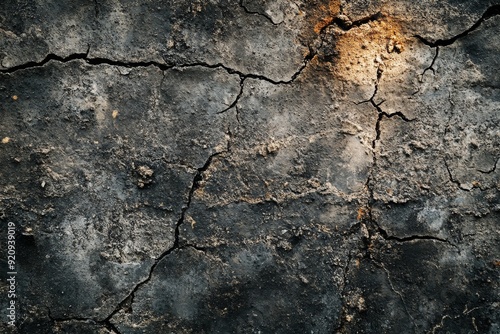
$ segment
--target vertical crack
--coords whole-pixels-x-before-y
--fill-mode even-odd
[[[399,296],[400,299],[405,309],[406,314],[407,313],[411,320],[413,325],[413,332],[416,333],[417,328],[414,317],[411,314],[402,293],[396,289],[392,281],[389,270],[386,268],[382,262],[376,261],[372,259],[374,264],[379,267],[383,269],[386,274],[388,281],[392,291]]]
[[[96,20],[97,19],[100,13],[100,9],[99,8],[100,4],[99,4],[98,0],[94,0],[95,16]]]
[[[373,190],[371,189],[370,184],[373,178],[373,171],[377,164],[376,152],[377,143],[380,139],[381,135],[381,128],[380,130],[381,123],[384,117],[388,118],[392,118],[396,116],[400,118],[406,122],[411,122],[415,119],[410,119],[405,116],[402,112],[398,111],[390,114],[382,110],[381,105],[386,101],[384,100],[379,103],[375,103],[375,98],[378,92],[379,88],[379,84],[382,77],[383,70],[380,67],[377,71],[377,76],[375,84],[374,92],[369,100],[360,102],[361,103],[365,103],[369,102],[377,111],[378,115],[375,126],[376,137],[372,141],[372,147],[373,161],[370,174],[367,180],[366,185],[370,193],[370,202],[369,206],[371,209],[371,203],[374,202],[373,194]]]
[[[240,111],[237,105],[235,105],[236,114],[236,118],[238,125],[241,125],[240,112]]]
[[[235,99],[228,107],[221,111],[217,112],[217,114],[221,114],[235,107],[243,93],[244,89],[244,82],[246,78],[245,76],[240,75],[240,89]]]
[[[341,295],[343,299],[342,304],[341,316],[339,322],[339,324],[336,329],[336,333],[341,333],[343,328],[345,328],[346,324],[346,319],[347,313],[345,303],[345,298],[347,287],[349,268],[349,266],[352,260],[352,256],[350,252],[348,254],[348,259],[346,264],[344,268],[343,269],[343,286],[342,290],[340,294]]]
[[[434,75],[435,75],[435,71],[434,67],[433,67],[439,55],[439,46],[436,46],[435,49],[435,54],[431,63],[427,68],[425,68],[421,75],[422,79],[421,79],[422,81],[423,77],[428,70],[431,70]]]
[[[451,182],[457,185],[459,189],[470,192],[470,189],[463,187],[461,183],[456,179],[454,178],[450,169],[448,163],[446,159],[444,159],[444,163],[448,173],[450,182]]]
[[[368,189],[369,193],[368,213],[371,215],[371,208],[373,203],[375,202],[373,190],[370,185],[373,179],[374,174],[374,170],[377,165],[377,158],[376,153],[377,143],[381,137],[381,123],[384,117],[388,118],[392,118],[397,116],[406,122],[411,122],[415,119],[410,119],[400,111],[395,112],[390,114],[382,110],[381,106],[386,100],[382,100],[379,104],[375,102],[375,98],[378,92],[379,88],[380,81],[382,77],[383,71],[380,67],[377,71],[377,76],[375,84],[374,92],[370,99],[366,101],[358,102],[361,103],[365,103],[369,102],[377,111],[378,115],[375,125],[375,137],[372,141],[372,149],[373,161],[370,173],[364,186]]]

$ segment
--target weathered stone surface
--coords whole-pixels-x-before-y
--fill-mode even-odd
[[[325,198],[315,194],[279,205],[269,202],[252,204],[239,202],[212,209],[197,203],[191,203],[188,218],[180,230],[182,247],[160,262],[149,282],[137,292],[128,312],[120,312],[111,320],[123,332],[158,332],[172,330],[214,333],[232,332],[238,330],[245,332],[257,331],[278,333],[319,331],[330,332],[338,325],[341,306],[341,291],[346,257],[351,251],[349,245],[353,240],[342,238],[356,222],[350,215],[354,206],[334,197]],[[197,245],[198,250],[188,245]]]
[[[0,10],[0,220],[2,227],[1,257],[7,259],[7,223],[16,224],[16,268],[1,261],[1,333],[497,333],[500,329],[499,306],[500,230],[500,184],[499,5],[491,1],[327,1],[241,0],[185,1],[85,0],[69,3],[8,1]],[[8,325],[8,271],[16,270],[16,326]]]

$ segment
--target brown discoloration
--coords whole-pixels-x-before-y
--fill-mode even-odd
[[[327,26],[332,23],[335,18],[340,14],[340,1],[330,1],[326,4],[321,4],[316,11],[318,16],[314,17],[320,17],[319,21],[314,25],[314,33],[318,34]]]
[[[318,34],[327,26],[332,23],[335,17],[340,14],[340,1],[334,1],[331,1],[327,4],[320,5],[319,7],[320,21],[315,24],[314,29],[314,33]]]
[[[329,25],[333,21],[333,17],[329,16],[327,17],[323,17],[314,27],[314,32],[317,34],[319,34],[322,30],[325,27]]]
[[[368,212],[366,208],[362,207],[360,207],[357,212],[357,220],[360,221],[362,220],[367,216]]]
[[[382,70],[403,51],[406,40],[399,21],[393,18],[385,17],[379,19],[345,31],[340,29],[336,29],[331,33],[335,33],[335,71],[337,75],[344,79],[350,79],[359,80],[359,76],[366,77],[368,71],[375,75],[378,68]]]
[[[299,11],[306,14],[308,18],[307,21],[307,26],[303,34],[307,36],[310,34],[310,28],[317,35],[321,33],[324,28],[332,23],[336,17],[340,14],[340,1],[336,0],[330,1],[323,1],[307,4],[307,8],[302,8],[304,9]]]

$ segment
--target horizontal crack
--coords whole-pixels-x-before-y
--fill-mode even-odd
[[[445,239],[433,236],[423,235],[415,235],[404,237],[399,237],[391,235],[388,235],[386,231],[378,226],[378,230],[384,239],[389,240],[394,240],[400,242],[409,242],[417,240],[430,240],[442,242],[447,243],[451,243],[446,239]]]
[[[500,15],[500,5],[496,4],[489,7],[477,22],[468,29],[457,35],[448,39],[439,39],[435,41],[430,41],[419,35],[414,35],[423,43],[431,47],[447,46],[452,44],[459,39],[466,36],[470,33],[479,28],[484,21],[490,18],[495,16]]]
[[[344,31],[348,31],[352,29],[360,26],[367,23],[379,20],[384,17],[383,13],[379,11],[379,12],[373,14],[355,21],[346,20],[340,16],[335,17],[330,23],[325,26],[319,31],[321,35],[325,30],[333,25],[337,26]]]
[[[87,53],[77,53],[70,55],[66,57],[62,57],[54,54],[48,54],[42,61],[38,62],[32,61],[5,69],[0,69],[0,73],[13,73],[20,70],[28,69],[37,67],[41,67],[51,61],[68,62],[73,60],[86,59],[88,55],[88,50]]]
[[[31,61],[23,64],[0,70],[0,73],[13,73],[17,71],[39,67],[42,67],[51,61],[55,61],[64,63],[69,62],[75,60],[82,60],[86,61],[89,65],[99,65],[104,64],[121,67],[135,68],[140,67],[146,67],[153,66],[157,67],[162,70],[166,70],[175,67],[153,61],[133,62],[127,62],[119,61],[103,58],[88,58],[88,50],[87,53],[77,53],[70,55],[66,57],[62,57],[55,54],[49,54],[42,60],[38,62]]]
[[[110,319],[106,319],[102,321],[96,321],[95,319],[89,318],[80,317],[60,318],[52,317],[50,308],[47,308],[48,312],[48,316],[51,321],[55,324],[55,323],[74,322],[82,322],[91,323],[103,326],[111,332],[111,333],[120,334],[120,331],[108,320]]]
[[[283,84],[291,84],[302,72],[310,61],[316,54],[310,51],[305,58],[303,63],[299,69],[291,76],[290,80],[275,80],[259,74],[251,73],[244,73],[238,70],[226,66],[220,63],[210,64],[203,62],[199,62],[184,64],[169,64],[151,61],[128,62],[113,60],[105,58],[88,58],[88,49],[86,53],[77,53],[64,57],[59,56],[55,54],[49,54],[42,60],[38,62],[32,61],[19,65],[4,69],[0,69],[0,73],[13,73],[22,70],[40,67],[42,67],[51,61],[55,61],[64,63],[76,60],[82,60],[91,65],[100,65],[104,64],[114,66],[132,68],[140,68],[152,66],[156,67],[163,71],[176,68],[202,67],[214,69],[220,68],[225,70],[228,74],[237,74],[243,79],[249,78],[266,81],[276,85]]]
[[[485,170],[478,169],[478,171],[484,174],[490,174],[494,172],[496,170],[498,162],[500,161],[500,157],[498,158],[497,158],[494,165],[492,169],[488,170],[485,171]]]
[[[447,239],[442,238],[430,235],[414,235],[402,237],[391,235],[383,228],[379,224],[374,218],[371,206],[368,209],[368,217],[369,222],[373,224],[372,229],[379,234],[382,238],[386,240],[390,240],[400,242],[410,242],[418,240],[429,240],[441,242],[446,243],[454,247],[458,247]],[[375,202],[375,200],[372,201]]]
[[[355,27],[358,27],[364,24],[366,24],[370,22],[376,21],[384,17],[381,11],[378,12],[373,14],[355,21],[350,22],[346,22],[337,17],[334,21],[340,28],[346,31],[347,31]]]

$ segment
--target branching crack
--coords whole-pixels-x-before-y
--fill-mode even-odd
[[[374,170],[377,165],[377,160],[376,149],[377,143],[380,139],[381,135],[381,128],[380,130],[381,123],[384,117],[391,118],[396,116],[402,119],[406,122],[411,122],[414,120],[407,118],[403,113],[399,112],[400,111],[390,114],[382,110],[381,105],[386,101],[383,101],[377,104],[375,101],[375,98],[378,92],[379,86],[380,81],[382,77],[382,70],[378,68],[377,72],[377,76],[375,84],[374,92],[370,99],[359,103],[370,103],[377,110],[378,116],[375,125],[375,130],[376,134],[374,139],[372,141],[372,149],[373,161],[370,172],[366,181],[365,186],[369,193],[368,207],[367,210],[371,220],[371,209],[375,201],[374,196],[374,192],[370,184],[372,182],[374,175]]]
[[[220,63],[214,64],[210,64],[203,62],[175,65],[170,66],[168,65],[163,65],[169,68],[185,68],[198,66],[203,67],[216,69],[217,68],[221,68],[230,74],[236,74],[240,76],[240,78],[244,79],[248,78],[265,81],[275,85],[286,84],[290,84],[294,82],[296,78],[300,75],[305,68],[309,62],[316,54],[310,51],[304,59],[303,63],[299,69],[291,76],[290,80],[275,80],[259,74],[251,73],[244,73],[240,71],[226,66]]]
[[[435,49],[435,54],[431,63],[427,68],[425,68],[421,75],[422,78],[428,70],[431,70],[434,75],[435,75],[435,71],[434,67],[433,67],[439,55],[439,46],[436,46]]]
[[[144,285],[148,283],[151,279],[154,271],[158,265],[163,259],[176,250],[187,248],[190,247],[205,252],[205,249],[191,244],[180,245],[179,240],[180,227],[184,222],[186,213],[190,206],[195,191],[200,187],[200,183],[203,178],[203,173],[208,170],[214,158],[226,152],[225,150],[220,152],[217,152],[209,156],[207,160],[203,166],[198,168],[193,180],[192,185],[188,194],[188,198],[186,203],[181,210],[181,215],[176,225],[174,235],[174,245],[168,249],[159,256],[154,262],[150,269],[148,277],[142,281],[138,283],[125,299],[123,300],[107,318],[102,321],[102,323],[112,325],[111,320],[119,311],[125,308],[130,308],[134,301],[136,292]]]
[[[488,19],[495,16],[500,15],[500,4],[490,6],[476,23],[475,23],[468,29],[459,34],[448,39],[439,39],[435,41],[430,41],[419,35],[414,36],[419,39],[422,43],[431,47],[446,46],[451,45],[459,39],[466,36],[480,27],[483,22]]]
[[[386,101],[384,100],[379,103],[375,103],[375,98],[378,92],[379,86],[380,81],[382,76],[382,71],[379,69],[377,72],[377,80],[376,80],[374,92],[372,96],[368,101],[363,101],[359,103],[365,103],[370,102],[374,108],[378,111],[378,117],[375,125],[376,135],[375,139],[372,142],[372,149],[375,150],[376,146],[376,142],[379,140],[381,135],[380,124],[383,118],[384,117],[391,118],[397,116],[406,122],[411,122],[415,119],[410,119],[405,116],[402,112],[398,111],[390,114],[382,110],[381,105]],[[374,166],[376,162],[374,155]]]
[[[48,312],[48,317],[54,324],[58,323],[71,322],[83,322],[97,324],[103,326],[111,332],[117,334],[121,334],[119,330],[107,319],[106,319],[102,321],[96,321],[95,319],[89,318],[80,317],[60,318],[52,317],[50,308],[47,308]]]

